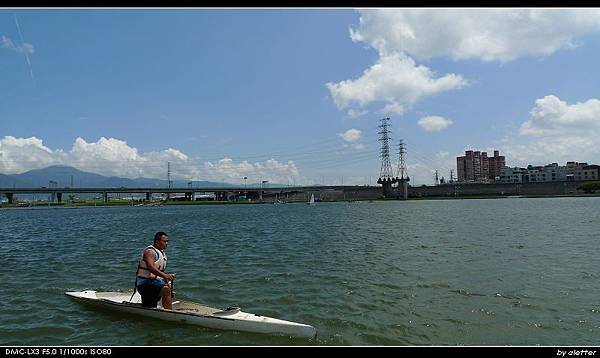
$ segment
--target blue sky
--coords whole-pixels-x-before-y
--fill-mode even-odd
[[[0,14],[0,173],[10,174],[60,163],[107,175],[166,177],[166,163],[170,161],[175,177],[240,182],[245,175],[252,181],[267,180],[280,183],[364,184],[376,181],[380,167],[377,127],[379,118],[389,116],[392,120],[392,164],[396,166],[396,141],[402,137],[407,145],[407,165],[414,184],[431,183],[434,169],[448,177],[457,157],[467,149],[501,150],[510,165],[543,164],[571,160],[599,163],[600,108],[597,65],[600,52],[600,12],[595,9],[574,10],[394,9],[373,10],[327,9],[14,10],[5,9]]]

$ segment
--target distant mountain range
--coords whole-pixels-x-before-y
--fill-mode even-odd
[[[51,166],[46,168],[31,170],[25,173],[8,175],[0,174],[0,187],[7,188],[14,188],[50,187],[50,180],[57,183],[52,185],[60,188],[67,187],[81,188],[100,187],[127,187],[125,188],[140,187],[148,188],[157,187],[167,187],[169,183],[165,180],[148,178],[140,178],[132,179],[117,177],[108,177],[97,174],[82,171],[69,166]],[[192,181],[192,187],[232,187],[233,185],[228,183],[205,181]],[[173,187],[183,188],[188,187],[189,181],[183,181],[173,180]],[[247,187],[252,187],[249,183]]]

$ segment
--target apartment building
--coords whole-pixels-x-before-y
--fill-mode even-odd
[[[527,168],[515,167],[508,167],[504,166],[506,167],[501,168],[500,176],[499,177],[499,181],[505,183],[520,183],[524,182],[527,175]]]
[[[556,163],[552,163],[544,166],[536,166],[528,165],[527,170],[528,182],[542,182],[561,181],[565,181],[567,178],[566,172],[566,168],[560,166]]]
[[[459,182],[488,182],[496,180],[501,175],[501,170],[505,165],[505,157],[499,155],[499,151],[495,150],[493,157],[488,157],[487,152],[467,150],[464,156],[457,157],[457,174]]]
[[[572,180],[578,181],[595,180],[600,180],[600,166],[596,165],[586,165],[588,164],[580,166],[582,167],[572,170],[573,178]]]
[[[600,180],[600,166],[596,165],[588,165],[587,163],[567,162],[567,166],[560,166],[556,163],[552,163],[544,166],[534,166],[529,164],[527,168],[513,167],[515,168],[505,167],[501,168],[500,182],[511,183],[522,183],[527,182],[534,183],[560,181],[586,181]]]

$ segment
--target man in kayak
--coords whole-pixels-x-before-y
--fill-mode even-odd
[[[164,232],[157,232],[154,237],[153,245],[148,246],[142,251],[137,270],[136,287],[142,298],[142,306],[156,308],[159,300],[162,298],[162,306],[166,309],[172,309],[172,299],[171,295],[172,289],[172,282],[176,273],[165,273],[167,261],[167,257],[165,253],[169,240],[168,235]]]

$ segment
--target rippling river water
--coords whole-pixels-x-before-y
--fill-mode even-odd
[[[600,198],[520,199],[382,202],[320,203],[314,207],[303,204],[23,209],[0,209],[2,272],[0,316],[0,344],[47,345],[577,345],[597,345],[600,332],[600,278],[598,253],[600,249]],[[140,249],[151,243],[154,232],[163,230],[170,234],[168,271],[177,271],[176,290],[178,297],[218,307],[239,306],[249,312],[314,325],[319,335],[313,340],[215,330],[169,323],[90,308],[66,298],[64,290],[131,290]]]

